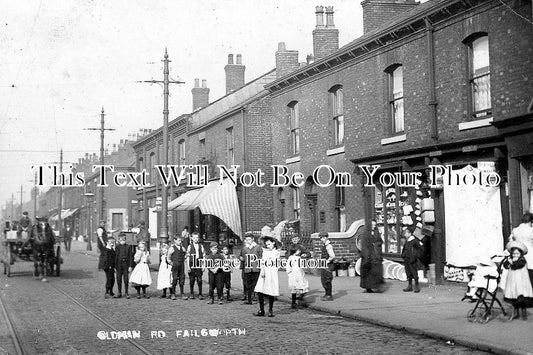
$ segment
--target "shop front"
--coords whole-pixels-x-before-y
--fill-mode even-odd
[[[361,182],[368,182],[367,176],[362,172],[361,165],[370,166],[378,166],[372,180],[373,186],[365,185],[364,192],[366,225],[375,220],[383,240],[383,257],[390,260],[402,262],[401,253],[403,245],[401,237],[405,229],[410,229],[413,233],[424,245],[421,260],[425,267],[426,275],[440,284],[443,280],[468,282],[468,272],[484,257],[502,253],[506,238],[509,234],[509,216],[508,175],[504,143],[495,140],[483,144],[464,146],[451,146],[438,151],[430,151],[364,163],[357,162],[361,175]],[[486,180],[481,183],[472,184],[473,177],[485,176],[488,174],[497,175],[499,179],[494,186],[487,185]],[[440,175],[435,173],[435,167],[439,167]]]

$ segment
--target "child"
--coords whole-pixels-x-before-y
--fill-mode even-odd
[[[493,261],[489,257],[485,257],[480,261],[475,270],[472,276],[471,280],[468,284],[468,291],[463,299],[469,299],[473,301],[478,299],[478,296],[476,294],[478,288],[485,288],[490,292],[494,292],[497,287],[497,282],[498,272],[497,267]],[[484,276],[492,276],[496,279],[488,279]]]
[[[258,294],[260,310],[253,315],[258,316],[265,316],[264,305],[264,297],[268,295],[269,305],[268,317],[274,317],[273,308],[275,297],[279,296],[279,290],[278,263],[280,256],[281,241],[273,234],[270,227],[266,226],[261,229],[261,236],[264,246],[261,261],[262,259],[260,276],[254,289]]]
[[[146,295],[146,288],[151,285],[152,281],[148,264],[150,263],[149,252],[145,250],[145,243],[141,241],[138,244],[137,250],[134,257],[134,260],[137,264],[132,272],[130,280],[130,284],[136,289],[137,293],[137,298],[140,299],[141,297],[140,291],[142,288],[142,297],[147,299],[151,297]]]
[[[168,262],[167,259],[168,250],[169,248],[167,244],[162,244],[161,248],[160,263],[157,282],[157,290],[163,290],[163,294],[159,298],[167,298],[167,288],[168,290],[168,297],[170,300],[171,296],[172,277],[171,268],[171,263]]]
[[[118,295],[114,296],[114,298],[122,298],[122,281],[124,281],[125,291],[125,296],[128,300],[130,297],[128,293],[129,274],[132,270],[133,266],[133,255],[132,251],[131,246],[126,244],[126,234],[120,233],[118,239],[119,243],[116,247],[115,254],[116,256],[115,261],[116,275],[118,291]]]
[[[219,304],[223,304],[223,273],[222,268],[224,257],[218,253],[218,244],[215,242],[211,242],[210,245],[211,255],[206,257],[206,261],[211,262],[213,267],[208,267],[209,287],[209,294],[210,300],[207,304],[214,304],[214,290],[216,287],[217,293],[217,300]]]
[[[115,281],[114,272],[115,274],[115,261],[116,257],[115,248],[115,240],[112,238],[108,239],[106,247],[103,251],[104,255],[104,263],[103,268],[105,272],[106,278],[106,290],[105,297],[106,299],[110,297],[114,296],[113,289]]]
[[[506,248],[510,255],[504,262],[503,265],[506,269],[509,269],[504,292],[504,299],[513,305],[513,311],[508,320],[511,321],[519,317],[519,309],[522,309],[522,319],[527,321],[527,305],[533,301],[533,289],[530,281],[527,267],[527,263],[524,256],[528,252],[527,248],[522,242],[516,241],[512,241],[507,244]]]
[[[233,256],[229,254],[229,247],[226,245],[224,245],[222,251],[222,255],[224,259],[225,263],[223,268],[222,271],[222,280],[223,290],[225,287],[226,291],[226,299],[228,302],[231,301],[230,295],[231,283],[231,276],[232,268],[231,270],[232,265],[231,262],[233,258]]]
[[[288,283],[289,289],[292,295],[292,303],[291,308],[295,309],[297,308],[296,301],[298,296],[303,300],[303,295],[309,291],[309,285],[307,280],[306,280],[304,272],[300,266],[299,263],[301,259],[301,255],[302,249],[298,248],[291,248],[290,251],[291,255],[289,257],[287,261],[286,271],[288,275]]]
[[[406,241],[403,247],[401,255],[405,262],[405,270],[407,277],[408,287],[402,290],[405,292],[413,291],[412,282],[413,278],[415,281],[414,292],[416,293],[420,292],[418,276],[418,270],[421,265],[420,257],[421,253],[422,244],[419,239],[414,236],[409,228],[404,230],[404,237]]]
[[[184,294],[183,290],[185,281],[185,268],[186,250],[182,244],[182,238],[178,236],[174,236],[174,244],[169,248],[167,258],[167,262],[171,265],[172,279],[172,284],[171,288],[172,300],[176,300],[176,285],[179,283],[181,299],[186,300],[188,299]]]

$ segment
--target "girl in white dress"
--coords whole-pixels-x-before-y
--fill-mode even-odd
[[[291,249],[292,255],[290,255],[287,261],[286,270],[288,277],[288,282],[289,290],[292,295],[292,303],[291,307],[296,310],[297,306],[296,301],[299,295],[303,300],[303,295],[309,291],[309,285],[304,272],[299,263],[301,259],[300,255],[301,253],[301,249],[297,248],[295,249]]]
[[[159,298],[171,298],[172,276],[171,269],[171,265],[168,263],[167,258],[168,249],[169,249],[167,244],[162,244],[161,249],[161,257],[157,281],[157,290],[163,290],[163,294]],[[167,293],[167,288],[168,290],[168,296]]]
[[[145,250],[145,243],[141,241],[138,245],[137,250],[134,257],[134,261],[136,265],[131,275],[129,280],[130,284],[137,290],[137,298],[140,299],[141,297],[140,290],[142,289],[143,294],[143,298],[150,298],[146,294],[146,288],[151,285],[152,281],[150,273],[149,266],[150,261],[149,252]]]
[[[521,308],[522,314],[522,319],[527,321],[527,306],[530,306],[533,302],[533,289],[529,277],[527,265],[524,255],[528,253],[527,247],[522,243],[518,241],[511,241],[506,246],[507,251],[509,251],[510,255],[504,262],[503,265],[506,269],[509,269],[505,286],[504,295],[504,299],[513,305],[513,310],[510,315],[509,320],[510,321],[519,317],[519,311]]]
[[[280,256],[279,248],[281,247],[281,243],[272,233],[269,227],[267,231],[265,226],[261,232],[262,238],[264,245],[261,261],[261,268],[260,275],[254,290],[258,295],[260,310],[253,315],[260,316],[265,316],[264,305],[264,295],[268,296],[269,302],[269,307],[268,316],[273,318],[273,304],[276,296],[279,296],[278,264]]]

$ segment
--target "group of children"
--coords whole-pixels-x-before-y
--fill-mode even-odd
[[[182,243],[182,236],[174,236],[172,245],[162,244],[161,249],[161,257],[157,279],[157,289],[162,291],[161,298],[176,300],[176,288],[179,284],[180,298],[184,300],[194,299],[194,284],[196,279],[198,286],[198,298],[203,300],[202,285],[203,266],[197,263],[197,259],[213,260],[214,267],[207,267],[209,282],[209,304],[215,304],[215,289],[216,291],[216,300],[219,304],[223,304],[224,289],[226,289],[226,301],[231,301],[230,293],[231,283],[231,271],[230,263],[223,261],[234,257],[229,254],[229,247],[224,245],[220,251],[218,242],[210,242],[210,254],[205,253],[203,246],[199,242],[199,236],[196,232],[191,235],[191,243],[186,248]],[[118,236],[118,246],[113,238],[108,239],[106,247],[103,251],[104,269],[106,276],[106,289],[105,298],[122,298],[122,282],[124,282],[125,297],[129,300],[128,286],[133,286],[137,292],[137,298],[151,298],[146,294],[146,290],[152,283],[149,266],[150,262],[150,254],[147,249],[144,241],[139,241],[134,255],[131,246],[126,244],[126,237],[123,233]],[[190,282],[190,296],[186,297],[184,293],[185,275],[188,270]],[[116,273],[118,294],[113,294]],[[214,263],[215,259],[220,259],[219,263]]]
[[[152,282],[149,268],[150,258],[149,253],[144,242],[139,243],[134,255],[130,245],[126,245],[126,236],[122,233],[118,238],[118,245],[115,245],[115,239],[109,238],[103,251],[103,266],[106,276],[106,289],[105,298],[113,297],[114,298],[122,298],[122,282],[124,282],[125,297],[129,300],[130,296],[128,290],[129,285],[133,286],[137,292],[137,298],[141,298],[141,289],[143,298],[150,298],[146,293],[146,289]],[[118,294],[114,294],[113,290],[115,281],[115,272],[117,282]]]

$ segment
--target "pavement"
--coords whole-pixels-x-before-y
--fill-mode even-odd
[[[387,280],[387,290],[382,293],[366,293],[359,285],[359,277],[335,277],[333,281],[333,301],[320,301],[323,291],[319,276],[309,274],[305,276],[309,282],[310,291],[305,298],[309,308],[328,313],[446,341],[450,344],[456,344],[500,354],[533,354],[533,312],[529,308],[528,321],[519,319],[508,323],[496,306],[491,320],[485,324],[467,321],[467,314],[476,303],[460,302],[466,290],[466,285],[462,283],[448,283],[444,285],[421,284],[421,293],[402,292],[407,283],[394,280]],[[280,294],[279,301],[290,302],[290,294],[288,290],[287,274],[283,271],[279,271]],[[232,274],[232,284],[236,296],[242,296],[242,283],[240,269]],[[503,294],[499,292],[498,297],[504,305],[505,309],[509,311],[509,305],[503,301]],[[94,244],[91,252],[80,250],[80,252],[96,255],[96,248]],[[152,269],[157,270],[157,264],[153,264]]]

